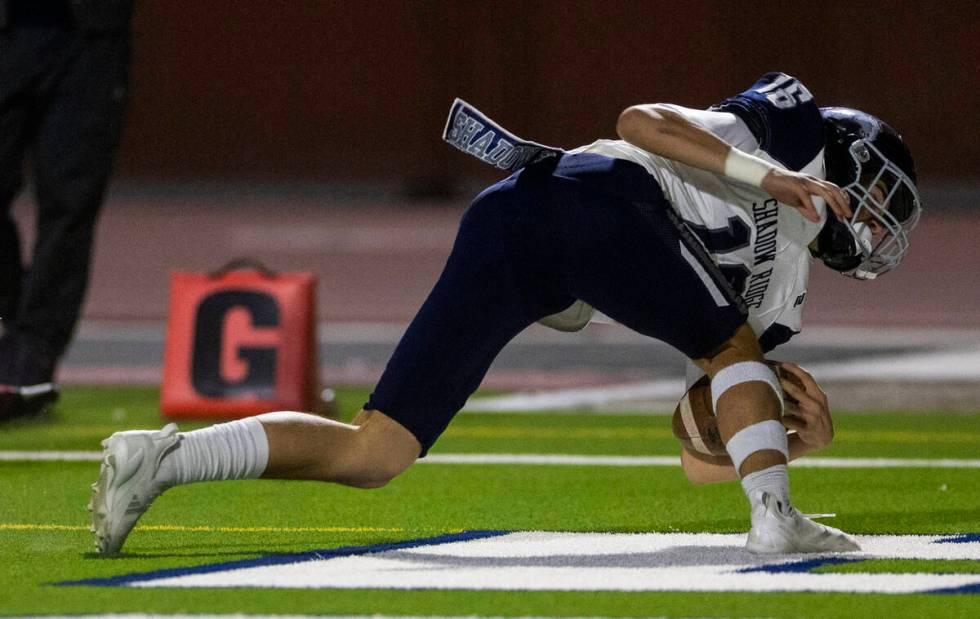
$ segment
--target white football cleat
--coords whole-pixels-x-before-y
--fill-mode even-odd
[[[92,530],[95,535],[97,552],[104,555],[114,554],[118,552],[135,524],[157,496],[166,488],[155,479],[161,460],[179,441],[177,425],[172,423],[157,431],[135,431],[117,432],[101,443],[104,451],[98,480],[92,484],[92,494],[88,508],[92,513]]]
[[[766,554],[810,553],[827,552],[848,552],[861,550],[859,544],[852,538],[838,529],[817,523],[800,513],[793,506],[779,500],[769,493],[763,493],[760,501],[754,508],[751,515],[752,525],[746,544],[746,549],[753,553]]]

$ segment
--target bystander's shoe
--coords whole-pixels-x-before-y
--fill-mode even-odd
[[[37,416],[53,406],[59,398],[60,390],[56,384],[50,382],[34,385],[21,386],[0,384],[0,423],[13,419]]]

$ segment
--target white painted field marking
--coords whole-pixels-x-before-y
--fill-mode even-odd
[[[100,461],[102,458],[102,452],[96,451],[0,451],[0,461],[6,461],[15,462],[19,461],[28,462],[51,461]]]
[[[522,465],[585,466],[639,467],[644,466],[680,466],[680,456],[605,456],[542,454],[431,454],[417,461],[420,464],[455,464]]]
[[[594,455],[530,454],[432,454],[418,461],[419,464],[458,464],[576,466],[640,467],[647,466],[680,466],[679,456],[616,456]],[[980,459],[911,459],[889,458],[823,458],[807,457],[794,461],[790,466],[812,468],[910,468],[973,469],[980,468]],[[101,451],[0,451],[0,462],[69,461],[101,461]]]
[[[588,388],[564,389],[531,393],[521,393],[492,397],[471,398],[462,410],[466,412],[497,413],[522,412],[529,413],[576,409],[593,409],[613,405],[621,406],[636,401],[648,409],[650,401],[667,404],[660,409],[649,414],[661,415],[669,412],[684,392],[684,382],[681,378],[652,381]],[[940,351],[918,352],[879,357],[867,357],[841,362],[806,365],[808,369],[818,381],[901,380],[911,382],[980,381],[980,350],[946,350]]]
[[[866,459],[858,458],[804,458],[795,461],[789,466],[796,467],[821,468],[970,468],[980,468],[980,460],[970,459],[887,459],[883,458],[879,459],[870,458]]]
[[[635,467],[642,466],[680,466],[679,456],[607,456],[539,454],[434,454],[422,459],[417,463],[446,464],[503,464]],[[802,458],[792,462],[791,467],[832,468],[980,468],[980,459],[936,459],[836,458]]]
[[[668,533],[628,534],[537,532],[517,532],[476,539],[419,544],[396,549],[360,550],[328,557],[304,556],[302,561],[272,565],[236,563],[227,570],[216,570],[217,565],[200,572],[145,574],[128,581],[123,576],[117,584],[136,587],[259,587],[298,588],[443,589],[547,591],[804,591],[894,593],[932,592],[947,589],[969,594],[980,591],[980,574],[816,573],[809,570],[823,565],[862,559],[917,559],[980,560],[980,541],[974,536],[856,536],[864,549],[859,553],[815,555],[759,556],[743,550],[745,535]]]

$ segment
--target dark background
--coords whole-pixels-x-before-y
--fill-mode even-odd
[[[383,183],[423,196],[497,176],[439,141],[446,113],[454,96],[464,97],[522,137],[569,148],[611,135],[619,110],[632,103],[665,101],[701,108],[749,86],[765,71],[782,70],[802,79],[822,105],[840,104],[864,108],[898,127],[912,147],[925,183],[974,183],[980,175],[980,121],[980,5],[973,2],[760,2],[514,1],[446,2],[271,0],[208,0],[204,2],[138,2],[135,18],[132,102],[115,178],[122,181],[291,183]]]

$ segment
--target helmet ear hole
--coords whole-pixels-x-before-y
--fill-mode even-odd
[[[871,160],[871,155],[864,140],[856,140],[850,145],[849,149],[857,162],[866,163]]]

